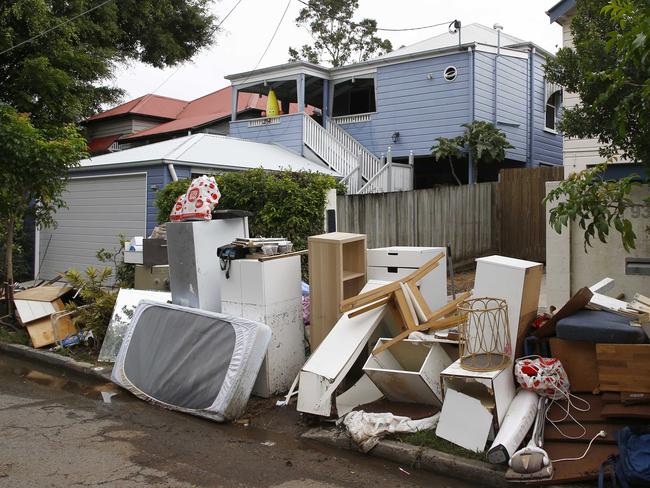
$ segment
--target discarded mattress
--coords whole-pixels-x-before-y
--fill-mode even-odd
[[[639,327],[630,326],[630,319],[611,312],[605,311],[581,310],[558,321],[556,327],[556,334],[558,338],[566,340],[582,341],[596,343],[615,343],[619,344],[644,343],[646,339],[646,333]]]
[[[271,331],[268,326],[257,322],[218,313],[143,300],[137,307],[123,340],[112,374],[112,380],[140,398],[162,407],[176,410],[208,418],[217,421],[234,420],[243,413],[271,339]]]

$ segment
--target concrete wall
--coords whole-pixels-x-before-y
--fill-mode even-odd
[[[637,234],[636,249],[629,253],[624,250],[618,233],[613,230],[608,242],[604,244],[596,239],[585,253],[583,231],[575,222],[568,232],[566,228],[558,235],[547,223],[546,241],[546,276],[548,304],[560,307],[581,287],[590,286],[606,277],[615,279],[615,288],[607,294],[614,297],[623,292],[626,298],[631,298],[635,293],[650,294],[650,276],[625,275],[625,257],[650,257],[650,234],[645,230],[650,222],[643,210],[638,218],[632,218],[628,209],[628,217],[633,223],[634,232]],[[636,188],[632,195],[633,201],[640,202],[650,195],[648,187]],[[546,184],[547,192],[557,186],[560,182],[549,182]],[[547,207],[547,222],[549,209]]]

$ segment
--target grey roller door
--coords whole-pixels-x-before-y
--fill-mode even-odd
[[[69,207],[58,210],[55,217],[59,225],[54,229],[41,229],[39,242],[40,268],[39,277],[48,279],[55,277],[57,273],[73,268],[83,272],[89,265],[98,266],[106,266],[96,259],[96,252],[101,248],[111,249],[118,246],[117,235],[121,233],[128,238],[137,235],[144,235],[146,231],[146,174],[141,174],[100,177],[74,178],[70,179],[64,197]]]

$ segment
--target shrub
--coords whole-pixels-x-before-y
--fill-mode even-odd
[[[182,179],[170,183],[156,193],[155,205],[158,210],[157,217],[157,222],[161,224],[169,221],[169,217],[172,209],[179,195],[186,193],[191,181],[188,179]]]
[[[66,280],[75,288],[79,290],[79,294],[85,305],[79,308],[74,302],[67,305],[67,310],[78,310],[76,323],[83,330],[91,330],[96,340],[96,347],[99,348],[103,341],[114,309],[117,296],[117,292],[113,291],[106,286],[106,282],[112,274],[112,268],[106,267],[102,270],[89,266],[83,275],[78,271],[74,269],[67,270],[64,275]]]
[[[260,168],[239,172],[230,172],[215,176],[222,196],[217,208],[247,210],[253,212],[254,216],[249,219],[250,234],[254,236],[275,237],[285,237],[293,241],[295,249],[306,249],[308,236],[323,233],[324,213],[327,192],[331,189],[341,190],[341,186],[334,177],[312,172],[298,172],[284,171],[271,173]],[[167,220],[178,195],[186,191],[190,181],[185,180],[183,185],[176,181],[160,190],[156,200],[156,205],[159,211],[159,218],[164,215]]]
[[[114,267],[116,279],[116,285],[121,288],[134,288],[135,270],[135,264],[124,263],[124,249],[127,241],[125,236],[120,233],[117,237],[120,247],[111,249],[101,248],[95,253],[98,260],[104,263],[111,263]]]

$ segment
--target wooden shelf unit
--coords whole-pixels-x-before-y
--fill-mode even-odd
[[[341,316],[340,309],[341,300],[352,297],[358,294],[367,282],[366,235],[337,232],[308,237],[311,312],[310,339],[311,350],[314,351],[331,330]]]

